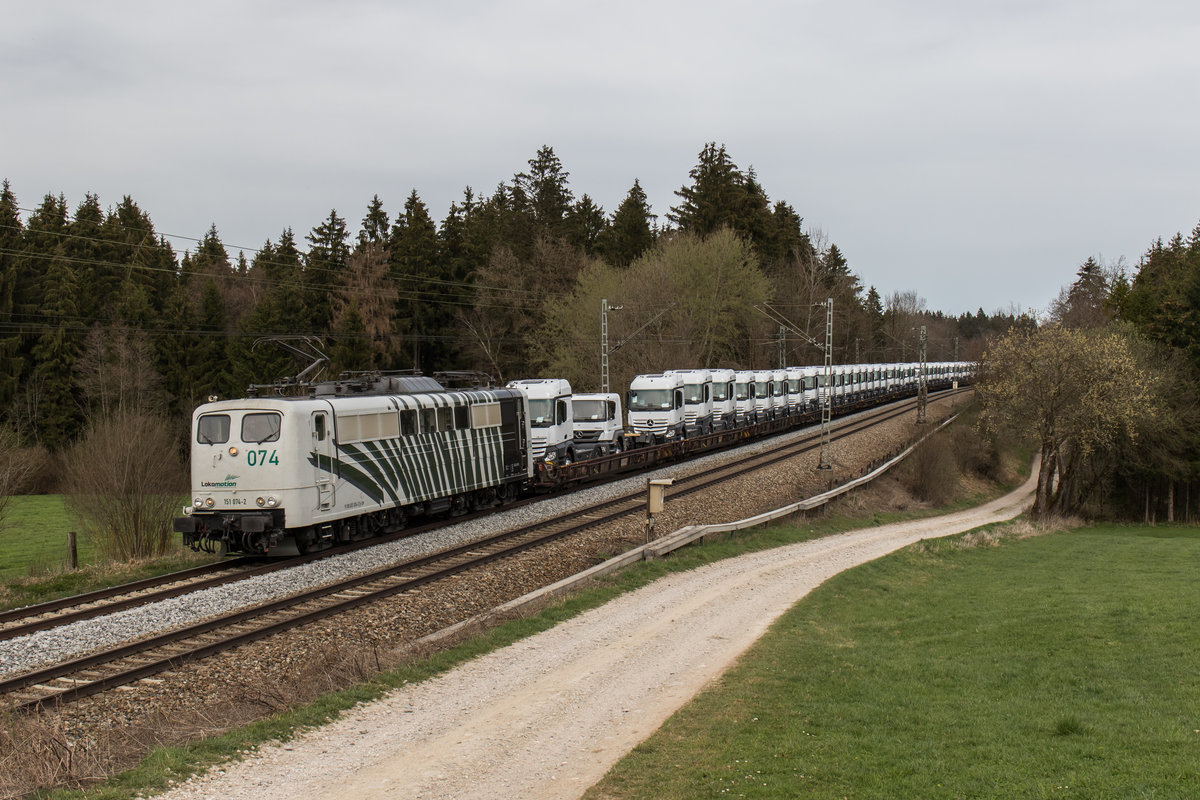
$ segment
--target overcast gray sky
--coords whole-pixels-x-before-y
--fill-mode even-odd
[[[414,188],[439,222],[468,185],[485,196],[525,167],[541,145],[550,145],[563,163],[576,198],[586,192],[610,214],[637,178],[660,216],[668,212],[705,142],[723,143],[739,168],[754,169],[772,201],[784,200],[844,252],[855,272],[885,295],[911,289],[945,312],[1044,309],[1089,255],[1135,264],[1156,237],[1190,232],[1200,218],[1200,6],[1192,0],[987,2],[853,0],[838,2],[470,2],[300,1],[110,2],[0,1],[0,178],[8,177],[22,207],[34,208],[45,193],[63,193],[73,209],[90,190],[108,207],[130,194],[165,235],[200,237],[213,223],[234,255],[292,227],[299,241],[335,207],[355,231],[375,193],[393,218]]]

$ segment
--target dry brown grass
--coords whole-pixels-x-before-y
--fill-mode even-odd
[[[912,547],[918,552],[927,552],[934,549],[944,549],[963,550],[977,548],[994,547],[1007,540],[1021,540],[1079,527],[1084,524],[1082,520],[1071,518],[1056,518],[1049,520],[1034,521],[1023,517],[1010,522],[969,532],[960,537],[954,537],[943,540],[932,540],[919,542]]]
[[[26,796],[37,788],[52,786],[78,787],[94,781],[103,774],[111,760],[111,751],[106,740],[82,744],[74,741],[55,725],[52,718],[22,715],[17,713],[0,712],[0,798],[17,798]]]
[[[84,740],[63,731],[55,714],[30,715],[0,712],[0,800],[25,797],[38,789],[55,787],[80,788],[135,765],[156,747],[174,746],[233,730],[269,715],[311,702],[326,693],[367,681],[399,662],[398,656],[370,647],[352,649],[331,645],[293,673],[289,680],[265,686],[249,686],[225,700],[182,714],[149,714],[136,724],[92,731]]]

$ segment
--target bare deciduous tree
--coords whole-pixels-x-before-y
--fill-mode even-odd
[[[117,329],[105,329],[97,325],[89,332],[82,353],[75,365],[76,381],[86,398],[93,414],[106,415],[137,410],[148,411],[161,411],[162,398],[159,392],[160,379],[153,366],[152,346],[146,333]]]
[[[179,457],[175,431],[166,421],[154,415],[139,411],[121,410],[110,416],[94,420],[85,434],[67,453],[64,481],[68,507],[77,518],[86,534],[94,537],[98,549],[110,558],[125,560],[158,556],[167,552],[172,542],[171,520],[186,486],[184,471]]]
[[[21,493],[27,489],[33,477],[40,467],[44,451],[25,448],[21,448],[18,434],[11,426],[0,426],[0,533],[4,530],[7,515],[12,497]]]
[[[1094,454],[1111,447],[1120,437],[1136,441],[1140,429],[1157,415],[1156,373],[1139,359],[1127,336],[1115,330],[1089,331],[1053,326],[1032,331],[1014,330],[992,343],[982,360],[977,388],[982,405],[981,424],[988,429],[1007,429],[1034,433],[1042,457],[1034,512],[1035,516],[1076,513],[1085,498],[1085,484],[1095,485],[1095,478],[1087,478]]]
[[[594,390],[598,385],[601,298],[622,309],[609,314],[610,348],[625,343],[610,361],[611,389],[625,385],[636,373],[660,371],[665,368],[717,367],[750,364],[756,349],[768,335],[769,321],[753,308],[768,299],[770,289],[749,246],[726,229],[703,239],[691,234],[678,234],[663,240],[621,271],[597,262],[581,271],[572,293],[548,303],[538,338],[548,349],[545,361],[551,374],[566,377],[581,391]]]
[[[370,343],[374,366],[382,366],[390,364],[399,344],[393,324],[399,297],[396,286],[388,277],[389,262],[386,249],[380,244],[368,243],[349,257],[341,278],[343,287],[334,294],[331,302],[333,331],[342,329],[348,315],[356,311],[363,324],[363,333]]]

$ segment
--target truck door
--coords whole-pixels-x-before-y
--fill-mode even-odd
[[[315,411],[311,417],[312,452],[315,454],[314,481],[317,491],[317,504],[316,511],[326,511],[332,509],[335,498],[335,470],[333,436],[328,413],[324,411]]]

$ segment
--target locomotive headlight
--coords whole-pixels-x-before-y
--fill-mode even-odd
[[[266,505],[270,508],[274,508],[278,504],[278,500],[274,497],[268,497],[266,501]]]
[[[210,497],[205,499],[204,504],[207,507],[213,507],[215,504],[214,498]]]
[[[193,502],[193,507],[197,509],[202,508],[204,504],[202,498],[195,498]]]
[[[261,507],[273,508],[278,505],[278,500],[272,496],[263,497],[261,496],[256,499],[256,504]]]
[[[228,451],[229,455],[232,456],[237,456],[238,454],[238,448],[236,447],[230,447]]]
[[[263,507],[266,503],[265,498],[261,497],[256,498],[256,503],[259,507]]]

